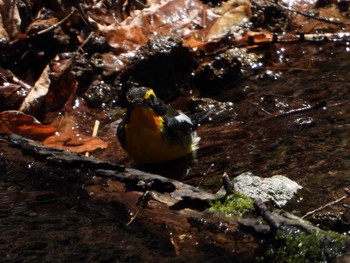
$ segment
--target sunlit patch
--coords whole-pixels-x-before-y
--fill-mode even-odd
[[[297,5],[305,5],[303,4],[313,5],[317,3],[317,0],[283,0],[281,1],[283,5],[290,7]]]
[[[81,105],[80,99],[78,97],[74,102],[73,110],[74,109],[78,109]]]

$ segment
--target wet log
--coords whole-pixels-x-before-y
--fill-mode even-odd
[[[206,212],[210,202],[214,199],[214,195],[175,180],[106,162],[95,158],[69,152],[48,148],[34,141],[15,135],[0,134],[0,164],[2,179],[15,181],[20,184],[28,185],[38,190],[53,191],[65,196],[76,202],[89,208],[93,207],[101,213],[107,213],[127,227],[134,223],[140,227],[140,231],[146,230],[164,241],[169,249],[168,253],[179,256],[216,251],[217,255],[227,255],[226,258],[236,260],[240,262],[250,262],[259,246],[251,234],[242,232],[236,217],[228,218],[221,215]]]

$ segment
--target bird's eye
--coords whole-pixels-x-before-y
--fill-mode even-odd
[[[155,97],[152,93],[149,97],[149,99],[153,101],[155,98]]]

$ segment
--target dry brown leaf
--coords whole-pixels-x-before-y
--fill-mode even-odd
[[[67,101],[70,97],[75,95],[75,91],[77,86],[77,81],[76,81],[71,69],[74,58],[74,54],[69,58],[64,58],[56,57],[50,64],[51,73],[50,74],[51,84],[47,95],[44,102],[45,103],[44,108],[45,111],[52,111],[61,108]]]
[[[20,28],[21,20],[17,6],[17,1],[15,0],[0,0],[0,39],[3,39],[7,41],[16,39],[20,33]]]
[[[170,36],[182,39],[186,45],[194,49],[201,48],[209,43],[216,43],[226,35],[231,32],[239,31],[241,25],[251,17],[251,4],[249,0],[231,0],[225,3],[222,7],[214,9],[198,0],[168,0],[157,4],[153,4],[129,17],[120,23],[108,24],[101,24],[96,21],[90,15],[90,20],[97,26],[101,34],[105,37],[109,44],[121,52],[133,52],[141,46],[145,45],[149,39],[158,36]]]
[[[79,153],[90,152],[100,148],[108,148],[108,143],[96,137],[89,137],[82,134],[74,130],[69,130],[71,131],[60,132],[46,139],[43,143],[45,146],[69,151]]]
[[[44,69],[41,75],[32,88],[20,107],[19,110],[24,112],[27,113],[35,113],[40,108],[45,97],[48,91],[51,81],[49,77],[50,72],[50,68],[48,64]]]
[[[53,120],[50,124],[51,126],[56,128],[59,132],[72,130],[76,126],[78,122],[75,116],[65,113],[64,115],[57,116],[57,117],[53,119]]]
[[[62,107],[72,93],[75,88],[76,82],[74,77],[71,71],[72,61],[73,63],[73,57],[67,58],[62,58],[58,54],[44,69],[41,75],[23,102],[19,110],[28,113],[35,115],[39,110],[42,112],[56,109]]]
[[[338,25],[326,22],[321,20],[313,19],[299,15],[294,17],[296,18],[292,20],[292,24],[294,28],[299,30],[305,33],[322,32],[335,32],[338,30],[347,31],[347,29],[343,26]],[[343,16],[339,9],[334,5],[332,5],[327,7],[318,9],[317,17],[331,21],[340,23],[349,24],[350,20],[347,17]],[[307,13],[307,10],[303,11]]]
[[[56,130],[55,128],[47,125],[43,125],[32,116],[23,113],[18,111],[4,111],[0,113],[0,131],[5,132],[11,134],[17,134],[26,138],[33,139],[33,140],[42,141],[46,139],[46,138],[55,134]]]
[[[196,29],[197,28],[202,29],[212,25],[217,16],[209,9],[209,7],[198,0],[168,0],[159,5],[158,4],[154,4],[147,8],[126,19],[121,24],[115,24],[105,25],[96,23],[100,31],[106,38],[110,45],[122,51],[132,51],[141,46],[141,45],[145,45],[149,38],[161,35],[181,36],[189,31],[201,31]],[[202,34],[198,33],[198,37]]]
[[[25,83],[19,79],[10,71],[4,69],[0,67],[0,110],[17,110],[27,95],[32,86]]]
[[[248,22],[251,16],[252,16],[251,5],[250,1],[246,0],[232,0],[225,2],[222,6],[215,9],[215,12],[221,16],[214,24],[210,29],[206,37],[207,40],[221,38],[229,32],[234,32],[238,31],[240,26],[245,22]]]

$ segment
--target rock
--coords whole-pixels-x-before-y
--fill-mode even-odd
[[[336,257],[333,262],[336,263],[346,263],[350,262],[350,251],[347,252]]]
[[[128,64],[123,72],[116,78],[116,83],[121,83],[125,90],[135,85],[150,87],[154,90],[158,97],[165,101],[169,101],[177,96],[182,88],[189,87],[192,80],[192,73],[196,63],[194,56],[190,48],[184,46],[180,40],[167,37],[156,37],[148,40],[147,44],[143,46],[137,51],[135,56]]]
[[[262,178],[255,176],[250,172],[246,172],[238,176],[233,180],[234,186],[234,190],[240,193],[247,195],[253,199],[260,198],[264,201],[270,201],[279,207],[284,206],[289,200],[293,198],[297,191],[303,187],[295,182],[284,176],[280,175],[273,176],[269,178]]]
[[[213,59],[206,63],[202,63],[196,70],[195,75],[194,82],[197,88],[198,88],[202,95],[208,95],[217,94],[223,90],[233,86],[240,81],[242,76],[241,71],[241,64],[239,60],[233,55],[227,52],[221,54],[214,57]]]
[[[201,95],[209,95],[218,94],[223,91],[236,86],[243,79],[257,73],[257,72],[263,65],[261,55],[250,52],[242,48],[231,48],[213,57],[209,57],[199,62],[199,67],[195,71],[194,81],[195,85],[201,93]],[[240,96],[242,91],[241,89],[237,89],[237,96]]]

